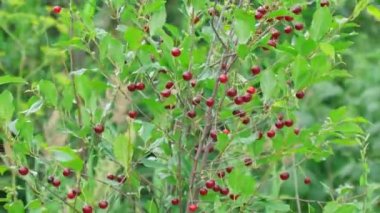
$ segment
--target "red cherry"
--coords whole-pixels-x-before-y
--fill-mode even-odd
[[[277,133],[273,130],[271,130],[267,132],[267,136],[270,138],[273,138],[276,134]]]
[[[93,212],[93,208],[89,205],[85,205],[82,209],[82,212],[85,213],[92,213]]]
[[[100,134],[103,133],[104,129],[104,126],[101,124],[97,124],[93,129],[96,134]]]
[[[260,140],[263,136],[263,132],[259,131],[257,134],[257,140]]]
[[[250,120],[250,118],[249,117],[245,117],[241,119],[242,123],[246,125],[249,124]]]
[[[130,92],[132,92],[136,90],[136,84],[132,83],[128,85],[127,88]]]
[[[297,135],[299,135],[300,131],[300,129],[299,128],[295,128],[294,130],[294,134]]]
[[[230,130],[228,129],[224,129],[223,132],[225,134],[229,134],[230,132]]]
[[[188,71],[184,72],[182,76],[185,81],[190,81],[192,78],[192,73]]]
[[[223,195],[228,195],[229,193],[229,189],[227,188],[223,188],[220,190],[220,194]]]
[[[230,166],[226,168],[226,172],[229,173],[231,173],[234,167]]]
[[[279,122],[278,120],[275,124],[276,128],[281,129],[284,127],[284,123],[283,122],[279,120]]]
[[[311,184],[311,180],[310,177],[305,177],[304,182],[307,186],[308,185]]]
[[[210,136],[215,142],[217,139],[217,131],[215,130],[211,130],[210,132]]]
[[[328,7],[330,4],[328,0],[321,0],[320,2],[320,6],[323,7]]]
[[[51,184],[53,182],[54,178],[55,177],[51,175],[47,178],[47,182]]]
[[[290,120],[285,120],[284,122],[285,126],[290,127],[293,125],[293,120],[289,119]]]
[[[199,192],[200,194],[200,195],[204,196],[207,195],[208,191],[206,188],[201,188]]]
[[[195,79],[191,79],[193,80],[190,80],[190,85],[193,87],[195,87],[197,82]]]
[[[277,15],[276,20],[278,20],[280,21],[284,19],[284,16],[278,16]]]
[[[224,84],[225,83],[228,81],[228,76],[227,75],[223,73],[223,75],[222,73],[219,77],[219,81]]]
[[[299,31],[302,30],[303,30],[304,26],[302,23],[296,23],[295,25],[295,29]]]
[[[213,190],[215,192],[220,192],[221,189],[219,185],[214,185]]]
[[[252,95],[256,93],[256,91],[255,87],[252,86],[248,87],[247,92],[247,93],[252,94]]]
[[[170,96],[171,94],[171,90],[169,89],[163,89],[165,90],[161,91],[161,93],[160,93],[162,97],[166,97],[165,98]]]
[[[263,18],[264,14],[263,14],[258,11],[256,11],[255,16],[256,20],[259,20]]]
[[[259,6],[257,9],[257,11],[263,14],[266,14],[267,12],[266,8],[263,6]]]
[[[195,212],[198,208],[197,204],[191,204],[188,206],[188,210],[191,212]]]
[[[284,32],[287,34],[290,34],[292,31],[293,30],[291,26],[287,26],[284,28]]]
[[[260,67],[256,65],[257,66],[253,66],[251,69],[251,73],[254,75],[258,75],[261,71],[261,68]]]
[[[61,181],[57,178],[54,178],[53,182],[52,180],[52,185],[55,187],[59,187],[61,185]]]
[[[299,99],[303,99],[305,95],[305,92],[303,91],[299,91],[296,93],[296,97]]]
[[[175,198],[171,200],[172,205],[178,205],[180,201],[178,198]]]
[[[108,206],[108,202],[105,200],[103,200],[98,203],[99,208],[104,209],[106,209]]]
[[[118,175],[120,176],[117,176],[117,182],[119,182],[121,184],[125,183],[126,179],[127,179],[126,176],[122,175]]]
[[[191,110],[187,112],[187,116],[190,118],[194,118],[196,116],[196,112],[193,110]]]
[[[226,93],[227,96],[230,97],[235,97],[237,94],[237,90],[234,88],[229,88]]]
[[[76,196],[76,194],[74,190],[70,190],[67,194],[67,198],[70,199],[74,199]]]
[[[58,6],[54,6],[52,11],[54,12],[52,13],[59,14],[61,12],[62,8],[63,7]]]
[[[272,39],[268,41],[268,45],[274,47],[278,46],[277,45],[277,41],[273,39]]]
[[[295,19],[291,16],[285,16],[284,19],[289,22],[293,21]]]
[[[292,12],[297,15],[301,13],[302,11],[302,7],[298,5],[296,6],[292,9]]]
[[[213,107],[214,105],[214,99],[210,97],[210,99],[209,97],[206,101],[206,105],[209,107]]]
[[[192,104],[196,106],[196,105],[200,104],[201,100],[201,97],[198,95],[194,97],[192,101]]]
[[[224,178],[225,176],[225,172],[223,171],[219,171],[218,170],[217,175],[219,178]]]
[[[19,168],[18,171],[20,175],[25,176],[29,173],[29,169],[27,167],[23,166]]]
[[[114,177],[116,176],[112,174],[108,174],[107,177],[108,180],[115,180],[116,177]]]
[[[252,100],[252,95],[249,93],[248,93],[243,96],[242,97],[244,102],[248,103],[249,102]]]
[[[279,30],[278,32],[278,30],[274,28],[271,32],[271,39],[274,39],[275,40],[279,38],[281,34]]]
[[[136,118],[138,114],[137,111],[132,111],[128,112],[128,114],[131,119],[135,119]]]
[[[245,158],[244,161],[245,166],[249,166],[252,165],[253,162],[251,158]]]
[[[63,171],[63,176],[67,177],[72,175],[72,170],[68,168],[64,168]]]
[[[244,100],[242,96],[237,96],[239,97],[235,97],[234,100],[235,104],[240,105],[244,103]]]
[[[171,53],[174,58],[175,57],[179,57],[181,54],[181,50],[179,48],[175,47],[171,50]]]
[[[82,195],[81,194],[81,190],[77,188],[74,188],[72,191],[74,192],[76,196]]]
[[[165,87],[166,89],[170,89],[174,86],[174,82],[170,81],[166,83]]]
[[[136,84],[136,89],[139,90],[144,90],[145,88],[145,84],[142,82],[140,82]]]
[[[288,179],[290,175],[289,174],[288,172],[282,172],[280,175],[280,179],[284,181]]]
[[[237,200],[239,197],[239,195],[231,194],[229,196],[231,200]]]
[[[205,184],[206,188],[210,189],[214,187],[215,185],[215,180],[212,179],[207,181],[206,182]]]

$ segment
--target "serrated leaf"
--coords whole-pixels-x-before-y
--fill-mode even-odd
[[[313,39],[317,41],[318,41],[323,38],[324,35],[329,31],[332,24],[332,16],[329,9],[330,8],[324,7],[320,8],[319,7],[315,13],[314,12],[312,23],[310,29],[310,34]]]
[[[234,23],[234,29],[238,38],[238,43],[243,44],[247,43],[250,37],[254,34],[255,28],[255,22],[253,16],[245,11],[240,9],[236,9],[234,13],[235,18]]]

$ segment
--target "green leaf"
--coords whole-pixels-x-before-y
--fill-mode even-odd
[[[369,5],[367,8],[367,12],[372,16],[378,21],[380,21],[380,9],[373,5]]]
[[[276,84],[273,82],[276,82],[276,78],[274,74],[271,70],[267,70],[267,71],[262,72],[260,80],[260,85],[265,99],[267,100],[272,97],[274,96],[274,92],[276,88]]]
[[[164,25],[166,21],[166,13],[165,6],[162,6],[159,11],[155,12],[152,16],[149,23],[150,34],[153,35],[155,35],[156,34],[158,29],[161,29]]]
[[[7,89],[0,94],[0,121],[4,121],[5,120],[6,122],[10,120],[11,120],[12,116],[14,111],[13,98],[12,94]]]
[[[346,117],[347,112],[347,108],[345,107],[341,107],[339,108],[334,110],[330,112],[330,118],[333,123],[337,123],[345,119]]]
[[[254,19],[252,15],[245,11],[240,9],[236,9],[234,13],[235,19],[234,24],[234,28],[236,32],[237,38],[238,36],[238,41],[240,44],[244,44],[248,42],[249,38],[254,34],[255,28],[255,23]]]
[[[216,143],[215,148],[221,152],[223,152],[228,145],[229,143],[229,139],[227,135],[225,134],[218,134],[217,139],[218,137],[218,143]]]
[[[303,57],[299,55],[295,60],[293,69],[294,81],[295,86],[296,90],[300,90],[304,88],[310,84],[311,80],[312,74],[310,71],[309,66],[307,60]]]
[[[127,42],[129,48],[133,50],[135,50],[139,48],[141,44],[141,42],[144,36],[144,34],[140,29],[133,27],[128,27],[125,33],[125,38]],[[157,30],[161,28],[155,28]]]
[[[9,213],[23,213],[25,212],[24,207],[24,205],[22,201],[21,200],[17,200],[11,203],[6,204],[4,207],[7,211]]]
[[[61,163],[64,167],[67,167],[79,172],[82,170],[83,166],[83,162],[82,160],[76,152],[72,149],[69,147],[65,146],[63,147],[52,147],[48,149],[52,152],[52,154],[54,159]]]
[[[370,1],[368,0],[359,0],[356,4],[356,5],[352,14],[352,19],[354,19],[359,16],[362,11],[366,8]]]
[[[248,196],[253,194],[255,190],[255,180],[251,174],[244,169],[242,169],[238,167],[239,168],[234,168],[234,170],[228,175],[228,179],[227,180],[230,187],[233,192],[237,194],[244,195]]]
[[[135,133],[132,127],[131,128],[128,132],[123,135],[119,135],[115,140],[113,144],[113,151],[116,159],[124,168],[126,172],[128,172],[130,167],[130,164],[132,160],[134,147]]]
[[[21,83],[23,84],[27,82],[23,79],[24,78],[18,77],[7,75],[3,76],[1,76],[0,79],[0,85],[12,83]]]
[[[34,113],[38,111],[42,108],[44,101],[41,99],[37,101],[32,104],[29,109],[26,110],[21,113],[25,113],[26,115],[27,116]]]
[[[3,175],[8,169],[9,168],[4,165],[0,165],[0,175]]]
[[[314,13],[312,23],[310,29],[310,34],[313,39],[317,41],[323,38],[324,35],[329,31],[332,24],[332,20],[333,20],[332,16],[328,7],[324,7],[322,8],[318,8],[316,12]]]
[[[154,0],[149,3],[145,4],[143,12],[144,14],[148,14],[154,12],[158,10],[165,5],[166,1],[167,0]]]
[[[320,47],[322,51],[323,52],[327,55],[331,57],[332,58],[336,57],[335,56],[335,51],[334,46],[330,45],[332,44],[326,43],[320,43]]]
[[[277,200],[270,200],[272,201],[268,201],[266,205],[265,204],[267,212],[291,212],[290,210],[290,206],[281,201]]]
[[[239,46],[238,44],[237,50],[237,54],[240,58],[244,59],[249,53],[250,51],[248,47],[246,46],[248,45],[244,45],[240,44]]]
[[[35,200],[30,201],[25,208],[29,209],[30,210],[38,209],[41,208],[42,204],[42,203],[39,199],[35,199]]]
[[[57,106],[58,97],[58,93],[56,88],[54,84],[50,81],[45,80],[41,80],[39,84],[39,88],[41,93],[44,98],[45,102],[54,106]]]

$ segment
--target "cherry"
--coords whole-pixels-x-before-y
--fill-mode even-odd
[[[194,118],[196,116],[196,112],[193,110],[191,110],[187,112],[187,116],[190,118]]]
[[[52,185],[55,187],[59,187],[61,185],[61,181],[57,178],[54,178],[53,182],[52,180]]]
[[[320,6],[323,7],[328,7],[330,4],[328,0],[321,0],[320,2]]]
[[[273,130],[269,130],[267,133],[267,135],[269,138],[273,138],[276,134],[277,133]]]
[[[293,30],[291,26],[287,26],[284,28],[284,32],[287,34],[290,34],[292,31]]]
[[[23,166],[18,169],[18,173],[23,176],[25,176],[29,173],[29,169],[27,167]]]
[[[230,130],[228,129],[224,129],[223,132],[225,134],[229,134],[230,132]]]
[[[52,11],[54,12],[52,13],[59,14],[61,12],[62,8],[63,7],[58,6],[54,6]]]
[[[114,177],[116,176],[112,174],[108,174],[107,177],[108,180],[115,180],[116,177]]]
[[[288,172],[282,172],[280,175],[280,179],[284,181],[288,179],[290,175],[289,174]]]
[[[208,191],[206,188],[201,188],[199,191],[200,195],[204,196],[207,195]]]
[[[284,116],[281,112],[280,115],[279,113],[277,117],[279,121],[282,121],[284,118]]]
[[[170,89],[174,86],[174,82],[170,81],[168,81],[165,86],[166,89]]]
[[[284,16],[278,16],[277,15],[276,20],[278,20],[280,21],[284,19]]]
[[[171,110],[175,108],[175,105],[173,104],[168,104],[170,105],[165,105],[164,108],[168,110]]]
[[[194,97],[192,101],[192,104],[196,106],[197,105],[201,103],[201,96],[198,95]]]
[[[171,51],[171,53],[173,57],[179,57],[181,55],[181,51],[178,47],[174,47]]]
[[[295,25],[295,29],[299,31],[302,30],[303,30],[304,26],[302,23],[296,23]]]
[[[136,84],[132,83],[128,85],[127,88],[130,92],[132,92],[136,90]]]
[[[108,206],[108,202],[105,200],[103,200],[98,203],[99,208],[104,209],[106,209]]]
[[[296,6],[292,9],[292,12],[297,15],[301,13],[302,11],[302,7],[298,5]]]
[[[251,72],[253,75],[257,75],[261,72],[261,68],[260,67],[256,65],[256,66],[251,67]]]
[[[193,87],[195,87],[197,82],[195,79],[191,79],[193,80],[190,80],[190,85]]]
[[[239,195],[231,194],[229,196],[231,200],[237,200],[239,197]]]
[[[242,97],[244,102],[248,103],[249,102],[252,100],[252,95],[249,93],[248,93],[243,96]]]
[[[104,126],[101,124],[97,124],[93,129],[96,134],[100,134],[104,132]]]
[[[217,175],[219,178],[224,178],[225,176],[225,172],[223,171],[219,171],[218,170]]]
[[[263,18],[264,14],[258,11],[256,11],[255,16],[256,20],[259,20]]]
[[[284,19],[289,22],[293,21],[295,19],[291,16],[285,16]]]
[[[142,82],[140,82],[136,84],[136,89],[139,90],[144,90],[145,88],[145,84]]]
[[[175,198],[171,200],[172,205],[178,205],[180,201],[178,198]]]
[[[275,40],[279,38],[281,34],[279,30],[278,32],[278,30],[274,28],[271,33],[271,39],[274,39]]]
[[[206,100],[206,105],[209,107],[213,107],[214,105],[214,99],[211,97]]]
[[[249,166],[252,165],[253,162],[251,158],[245,158],[244,161],[245,166]]]
[[[240,110],[233,110],[232,114],[236,116],[244,117],[246,113],[244,111]]]
[[[53,182],[54,178],[55,177],[51,175],[47,178],[47,182],[51,184]]]
[[[300,131],[300,129],[299,128],[295,128],[294,130],[294,134],[297,135],[299,135]]]
[[[161,93],[160,93],[162,97],[166,97],[165,98],[170,96],[171,94],[171,90],[169,89],[163,89],[165,90],[161,91]]]
[[[93,212],[93,208],[89,205],[85,205],[84,207],[83,205],[82,212],[85,213],[92,213]]]
[[[76,196],[82,195],[81,194],[81,190],[77,188],[74,188],[72,191],[74,192]]]
[[[244,100],[242,96],[237,96],[239,97],[235,97],[234,100],[235,104],[240,105],[244,103]]]
[[[117,182],[119,182],[121,184],[125,183],[126,179],[127,179],[126,176],[122,175],[119,175],[117,178]]]
[[[230,166],[226,168],[226,172],[229,173],[231,173],[234,167]]]
[[[263,6],[259,6],[257,9],[257,11],[263,14],[266,14],[267,12],[266,8]]]
[[[129,111],[128,114],[131,119],[135,119],[136,118],[138,114],[137,111]]]
[[[224,70],[226,70],[228,66],[226,63],[222,63],[221,65],[221,69]]]
[[[249,124],[250,120],[250,118],[249,117],[245,117],[241,119],[242,123],[246,125]]]
[[[279,122],[278,120],[275,124],[276,128],[281,129],[283,128],[284,124],[284,122],[283,122],[279,120]]]
[[[67,177],[72,175],[72,170],[68,168],[64,168],[62,173],[63,175],[63,176]]]
[[[311,183],[311,178],[309,177],[305,177],[304,182],[306,185],[312,184]]]
[[[227,75],[223,73],[223,75],[222,73],[219,77],[219,81],[224,84],[225,83],[228,81],[228,76]]]
[[[67,198],[70,199],[74,199],[76,196],[76,194],[74,190],[70,190],[67,194]]]
[[[270,39],[267,44],[270,46],[274,47],[274,49],[277,45],[277,41],[273,39]]]
[[[305,92],[303,91],[298,91],[295,96],[299,99],[303,99],[305,95]]]
[[[188,206],[188,209],[190,212],[194,212],[198,209],[198,205],[196,204],[191,204]]]
[[[221,189],[219,185],[214,185],[213,190],[215,192],[220,192]]]
[[[226,93],[227,96],[230,97],[235,97],[237,94],[237,90],[234,88],[229,88]]]
[[[229,194],[229,190],[227,187],[225,188],[220,189],[220,194],[223,195],[228,195]]]
[[[252,95],[256,93],[256,88],[252,86],[250,86],[249,88],[248,86],[247,93],[252,94]]]
[[[214,187],[215,185],[215,180],[211,179],[207,181],[206,182],[205,184],[206,188],[210,189]]]
[[[290,127],[293,125],[293,120],[289,119],[284,121],[285,126]]]
[[[210,136],[215,142],[217,139],[217,131],[215,130],[211,130],[210,132]]]
[[[257,134],[257,140],[260,140],[263,136],[263,132],[259,131]]]
[[[192,73],[189,71],[185,71],[187,72],[184,72],[182,76],[185,81],[190,81],[192,78]]]

